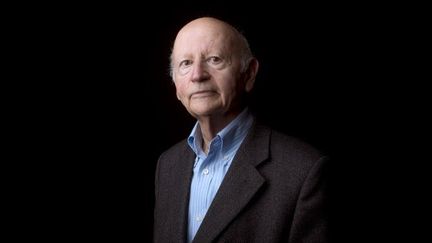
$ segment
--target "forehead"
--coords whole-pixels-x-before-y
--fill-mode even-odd
[[[174,43],[173,52],[174,56],[179,55],[186,55],[196,53],[210,52],[212,51],[227,52],[232,51],[235,46],[233,41],[234,37],[234,32],[227,27],[221,24],[204,22],[205,23],[194,23],[190,25],[186,25],[178,34]]]

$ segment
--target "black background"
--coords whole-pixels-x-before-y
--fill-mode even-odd
[[[177,31],[190,20],[203,16],[218,17],[234,25],[247,37],[260,65],[251,107],[259,118],[279,130],[305,140],[322,150],[333,158],[331,182],[332,188],[332,216],[335,242],[367,241],[372,234],[387,240],[383,225],[388,225],[396,217],[388,207],[388,194],[392,194],[391,174],[383,179],[381,171],[389,165],[386,145],[390,131],[386,117],[394,108],[384,90],[392,90],[385,73],[392,44],[387,37],[394,25],[379,6],[315,4],[262,5],[251,8],[231,8],[227,5],[211,5],[192,8],[188,6],[155,9],[149,6],[106,4],[96,5],[21,6],[22,14],[10,20],[20,26],[13,29],[14,61],[22,63],[24,67],[17,72],[17,84],[19,91],[16,124],[19,128],[17,140],[25,145],[25,152],[20,151],[18,157],[31,162],[21,168],[25,177],[32,182],[22,184],[24,199],[19,201],[26,219],[24,225],[34,228],[29,234],[35,238],[49,240],[110,240],[147,242],[152,239],[154,170],[159,154],[188,135],[195,122],[177,100],[168,72],[170,50]]]

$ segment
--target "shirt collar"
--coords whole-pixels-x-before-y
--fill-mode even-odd
[[[195,153],[197,155],[199,155],[202,150],[201,145],[198,141],[202,141],[202,137],[200,127],[198,122],[196,122],[187,140],[188,144]]]
[[[225,153],[233,146],[234,146],[237,140],[245,137],[247,132],[251,126],[253,121],[253,118],[248,108],[245,108],[239,115],[224,128],[219,132],[218,132],[216,136],[219,137],[222,143],[222,152]],[[200,127],[197,121],[187,140],[188,144],[197,156],[203,153],[201,145],[202,137]]]
[[[243,139],[251,126],[253,119],[247,107],[241,113],[222,130],[218,133],[222,138],[222,151],[224,154],[234,146],[238,141]]]

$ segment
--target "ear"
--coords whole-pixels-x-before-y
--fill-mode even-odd
[[[259,63],[257,59],[255,58],[253,58],[250,62],[246,72],[245,79],[245,88],[246,92],[250,92],[253,88],[254,86],[255,80],[259,67]]]

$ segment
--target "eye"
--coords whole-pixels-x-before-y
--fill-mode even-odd
[[[185,59],[185,60],[180,61],[179,65],[178,66],[178,71],[180,75],[184,75],[188,73],[189,72],[191,68],[193,63],[192,60]]]
[[[208,58],[207,61],[208,62],[211,64],[216,65],[222,63],[223,60],[221,60],[223,59],[217,56],[212,56]]]
[[[191,60],[184,60],[179,63],[179,67],[182,68],[189,66],[193,63],[192,62]]]

